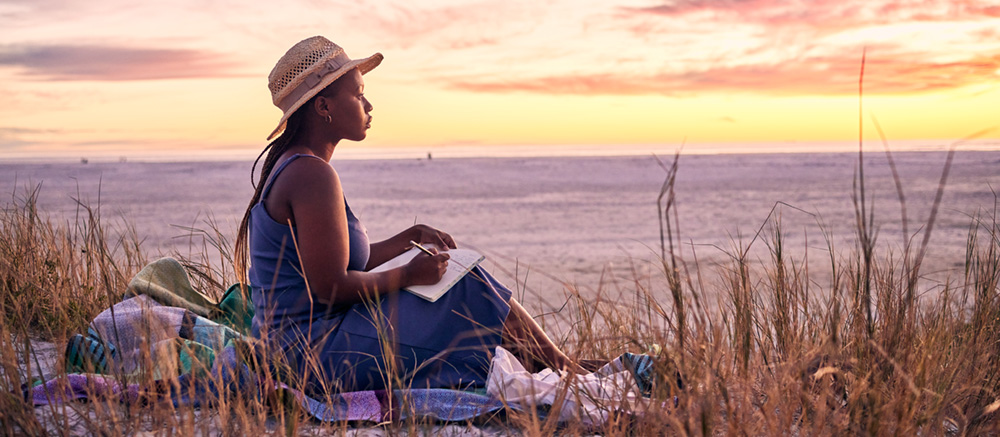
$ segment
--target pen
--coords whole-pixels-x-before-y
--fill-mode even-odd
[[[432,256],[436,255],[435,254],[425,247],[418,243],[410,239],[409,243],[428,255]]]

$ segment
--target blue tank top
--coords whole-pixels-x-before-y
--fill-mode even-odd
[[[266,327],[272,336],[278,333],[278,337],[301,336],[308,331],[321,335],[335,327],[343,314],[350,306],[330,306],[311,299],[301,272],[301,265],[293,240],[301,242],[301,237],[295,228],[285,223],[278,223],[268,213],[264,203],[274,182],[289,163],[300,157],[320,158],[312,155],[296,154],[280,164],[272,173],[262,192],[260,201],[251,209],[248,229],[250,261],[249,276],[252,299],[256,310],[251,329],[253,336],[260,337],[260,331]],[[370,248],[366,229],[352,212],[344,198],[349,236],[349,257],[348,270],[364,270],[369,258]]]

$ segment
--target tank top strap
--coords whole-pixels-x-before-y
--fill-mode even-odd
[[[272,172],[261,194],[260,202],[262,202],[266,199],[273,184],[279,175],[286,167],[290,163],[300,157],[310,157],[321,160],[324,160],[318,156],[307,154],[294,154],[276,167]]]

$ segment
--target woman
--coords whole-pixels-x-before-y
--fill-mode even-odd
[[[337,45],[318,35],[295,44],[278,62],[268,78],[274,104],[283,110],[283,117],[268,139],[281,135],[268,146],[260,180],[240,226],[236,247],[238,273],[249,279],[256,312],[251,331],[285,359],[289,370],[305,379],[311,391],[380,389],[393,386],[426,387],[467,387],[485,383],[492,350],[499,345],[546,366],[579,372],[583,370],[560,351],[504,286],[478,267],[433,304],[401,290],[405,286],[437,283],[450,259],[446,250],[418,256],[403,267],[373,274],[367,271],[411,248],[411,242],[431,243],[442,249],[457,247],[451,235],[425,225],[416,225],[385,241],[369,243],[365,229],[348,206],[336,170],[328,163],[341,140],[362,141],[371,125],[372,104],[364,97],[364,75],[382,61],[382,54],[352,61]]]

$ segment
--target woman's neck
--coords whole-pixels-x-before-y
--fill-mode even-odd
[[[295,144],[290,150],[294,149],[296,153],[308,153],[319,157],[329,162],[340,139],[331,139],[329,136],[311,129],[307,129],[296,139]]]

